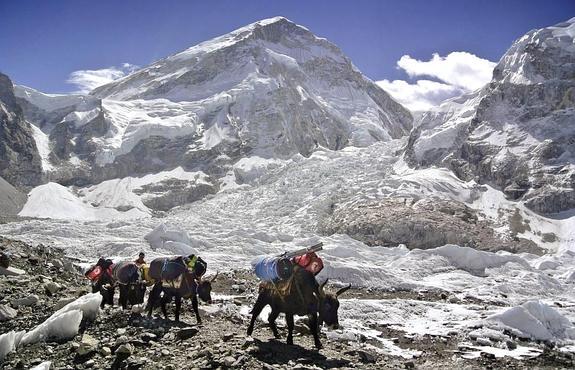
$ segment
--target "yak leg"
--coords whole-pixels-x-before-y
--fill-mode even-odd
[[[294,323],[294,319],[293,314],[287,314],[286,312],[286,321],[288,329],[288,333],[287,342],[288,345],[293,345],[293,337]]]
[[[266,305],[262,296],[263,295],[259,295],[253,308],[251,312],[252,313],[252,317],[247,331],[247,335],[251,336],[253,332],[255,322],[257,318],[263,309]]]
[[[127,309],[128,292],[128,288],[129,289],[127,285],[120,285],[119,288],[119,303],[121,306],[123,310]]]
[[[148,312],[148,317],[152,316],[152,312],[156,305],[161,293],[162,288],[162,284],[158,282],[153,287],[148,298],[147,306]]]
[[[319,339],[319,333],[318,318],[316,313],[314,313],[310,315],[310,327],[312,334],[314,338],[314,342],[317,349],[321,349],[323,347]]]
[[[176,294],[175,297],[175,321],[178,322],[179,322],[180,313],[182,301],[182,297],[178,294]]]
[[[274,310],[274,308],[272,308],[272,310],[268,318],[269,325],[273,333],[275,338],[277,339],[281,338],[281,337],[278,331],[277,326],[275,322],[280,313],[279,310]]]
[[[170,301],[171,302],[173,295],[165,290],[164,289],[164,294],[161,300],[161,307],[162,313],[163,313],[166,320],[168,320],[167,305]]]
[[[196,318],[198,324],[201,324],[202,321],[201,320],[198,307],[198,301],[197,294],[193,294],[192,301],[192,307],[194,311]]]
[[[114,298],[115,289],[113,285],[107,285],[107,287],[103,285],[102,290],[103,294],[101,293],[103,295],[102,306],[106,304],[113,306],[114,302],[113,300]]]

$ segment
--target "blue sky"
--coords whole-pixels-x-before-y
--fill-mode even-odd
[[[484,59],[496,62],[515,39],[531,29],[551,25],[575,16],[575,0],[541,1],[462,1],[361,1],[299,1],[295,0],[285,1],[95,1],[22,1],[0,0],[0,71],[7,74],[17,83],[27,85],[46,92],[69,92],[78,88],[66,82],[73,71],[102,69],[127,63],[142,66],[198,43],[260,19],[282,15],[337,44],[367,76],[374,80],[405,80],[415,82],[396,64],[402,56],[409,55],[412,60],[429,61],[436,52],[442,57],[456,51],[464,51]],[[429,81],[438,81],[435,75]]]

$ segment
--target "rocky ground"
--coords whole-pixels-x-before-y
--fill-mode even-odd
[[[460,336],[456,331],[447,336],[415,336],[383,326],[374,327],[399,347],[421,351],[421,355],[411,359],[384,354],[376,348],[379,344],[361,336],[358,341],[328,340],[323,329],[322,341],[325,347],[319,351],[313,347],[313,341],[304,324],[296,324],[297,335],[294,339],[296,346],[285,345],[285,327],[279,326],[284,339],[273,340],[270,330],[260,321],[252,338],[245,335],[249,318],[246,314],[254,300],[257,282],[249,272],[236,271],[221,274],[213,287],[218,297],[212,305],[200,305],[204,325],[196,325],[189,304],[184,304],[182,322],[178,323],[157,317],[150,318],[114,307],[104,309],[95,321],[82,323],[80,333],[71,340],[41,343],[24,346],[9,354],[0,365],[0,369],[25,369],[45,361],[52,361],[52,369],[122,368],[133,369],[225,368],[274,369],[360,368],[364,369],[399,368],[573,368],[574,360],[548,346],[540,345],[544,350],[543,354],[533,359],[521,361],[506,357],[498,359],[484,352],[479,358],[470,360],[461,357]],[[76,261],[66,257],[62,251],[42,245],[32,246],[0,237],[0,251],[9,251],[13,258],[12,266],[27,271],[19,278],[0,276],[0,334],[15,330],[28,330],[43,322],[55,311],[75,298],[88,292],[90,287],[75,265]],[[349,292],[349,297],[362,299],[373,298],[385,299],[402,298],[436,301],[449,299],[448,293],[437,291],[415,292],[389,292],[371,289],[356,289]]]

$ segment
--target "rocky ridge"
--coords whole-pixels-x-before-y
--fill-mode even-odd
[[[40,183],[42,179],[42,166],[36,143],[29,123],[24,119],[23,112],[16,99],[12,82],[6,75],[0,73],[0,176],[9,183],[14,186],[22,188],[28,188],[36,185]]]

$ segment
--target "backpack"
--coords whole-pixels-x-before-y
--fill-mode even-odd
[[[293,258],[294,263],[295,263],[314,275],[317,275],[324,267],[322,259],[314,252],[313,252],[302,255]]]
[[[207,264],[202,258],[197,256],[193,256],[191,260],[191,262],[188,266],[191,268],[195,275],[195,276],[199,278],[204,275],[207,270]]]

